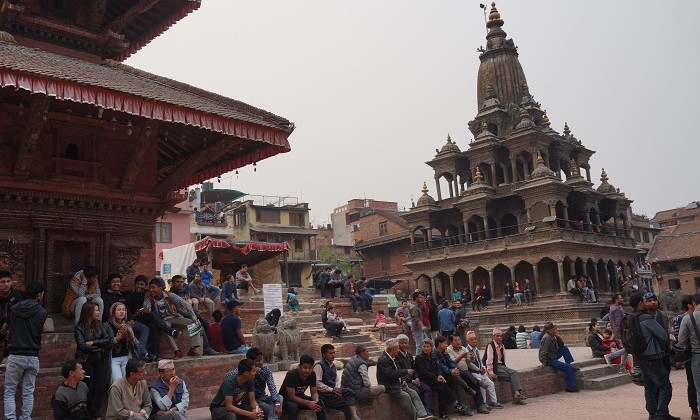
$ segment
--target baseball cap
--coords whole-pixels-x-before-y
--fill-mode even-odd
[[[648,292],[643,295],[644,300],[658,299],[655,293],[651,292]]]

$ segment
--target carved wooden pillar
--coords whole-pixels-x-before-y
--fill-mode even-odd
[[[559,282],[560,292],[566,292],[566,288],[564,278],[564,273],[563,260],[561,260],[557,262],[558,268],[558,272]]]

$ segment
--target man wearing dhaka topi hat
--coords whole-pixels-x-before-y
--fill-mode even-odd
[[[159,376],[150,387],[151,396],[153,403],[153,410],[156,411],[155,419],[162,420],[186,420],[187,418],[185,414],[189,404],[189,393],[184,380],[177,376],[173,360],[163,359],[158,362],[158,368]]]
[[[486,347],[484,360],[488,376],[492,379],[501,379],[509,382],[513,393],[513,404],[524,405],[526,397],[523,395],[522,388],[517,371],[506,366],[505,349],[503,345],[503,335],[502,330],[498,328],[494,328],[492,332],[492,339]]]

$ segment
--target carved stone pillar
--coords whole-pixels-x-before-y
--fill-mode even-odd
[[[466,243],[471,241],[473,240],[469,238],[468,223],[468,221],[467,220],[463,220],[464,232],[465,232],[464,237],[464,242]]]
[[[491,169],[491,184],[494,188],[498,186],[498,184],[496,174],[496,165],[497,164],[493,163],[490,165]]]
[[[488,215],[482,215],[484,228],[484,239],[490,239],[492,236],[491,232],[490,232],[488,224]]]
[[[563,260],[559,260],[561,261],[557,261],[558,269],[559,285],[561,293],[562,292],[566,292],[566,284],[564,280],[564,273]]]
[[[475,287],[473,281],[473,272],[469,273],[468,274],[468,286],[471,294],[474,299],[474,293]]]
[[[568,223],[569,219],[568,211],[568,207],[567,205],[563,205],[563,216],[564,220]]]
[[[429,227],[425,230],[427,230],[427,244],[426,248],[432,248],[432,228]]]
[[[502,225],[501,221],[497,219],[496,222],[496,235],[497,237],[501,237],[503,236],[502,231]]]
[[[569,260],[570,270],[571,276],[577,276],[576,270],[575,268],[575,264],[573,260]]]
[[[540,290],[539,279],[538,268],[536,263],[532,265],[533,271],[533,279],[535,287],[535,292],[536,296],[541,294]]]
[[[517,161],[515,157],[512,157],[510,160],[512,173],[512,177],[511,182],[514,183],[518,181],[517,166]]]
[[[455,174],[454,179],[453,177],[454,190],[455,196],[459,196],[459,188],[458,175]]]
[[[436,189],[437,195],[437,199],[438,201],[442,200],[440,183],[439,178],[440,177],[435,177]]]
[[[491,290],[491,296],[492,300],[496,298],[495,290],[494,285],[493,270],[488,270],[488,276],[489,286]]]
[[[511,276],[511,282],[510,280],[511,286],[515,287],[514,286],[516,280],[515,275],[515,267],[509,267]]]
[[[455,189],[453,188],[453,184],[452,182],[448,182],[448,185],[450,198],[454,198],[455,196]]]
[[[435,291],[436,293],[435,285],[436,287],[437,278],[435,277],[431,278],[430,277],[430,281],[431,297],[432,295],[434,299],[436,296]]]
[[[454,276],[449,276],[449,288],[450,286],[449,293],[448,297],[449,295],[450,297],[454,290]],[[447,296],[443,297],[446,298],[447,298]]]

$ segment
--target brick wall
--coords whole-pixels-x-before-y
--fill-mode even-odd
[[[227,355],[213,358],[189,358],[175,361],[178,376],[182,377],[186,382],[190,395],[190,408],[207,407],[215,395],[227,372],[235,368],[244,355]],[[32,413],[32,418],[48,419],[53,418],[51,407],[51,397],[62,381],[59,367],[49,369],[41,369],[36,381],[34,409]],[[158,376],[156,363],[147,364],[147,371],[146,380],[150,385]],[[0,413],[4,406],[2,400],[0,400]],[[15,400],[19,401],[19,394]],[[4,374],[0,379],[4,380]]]

